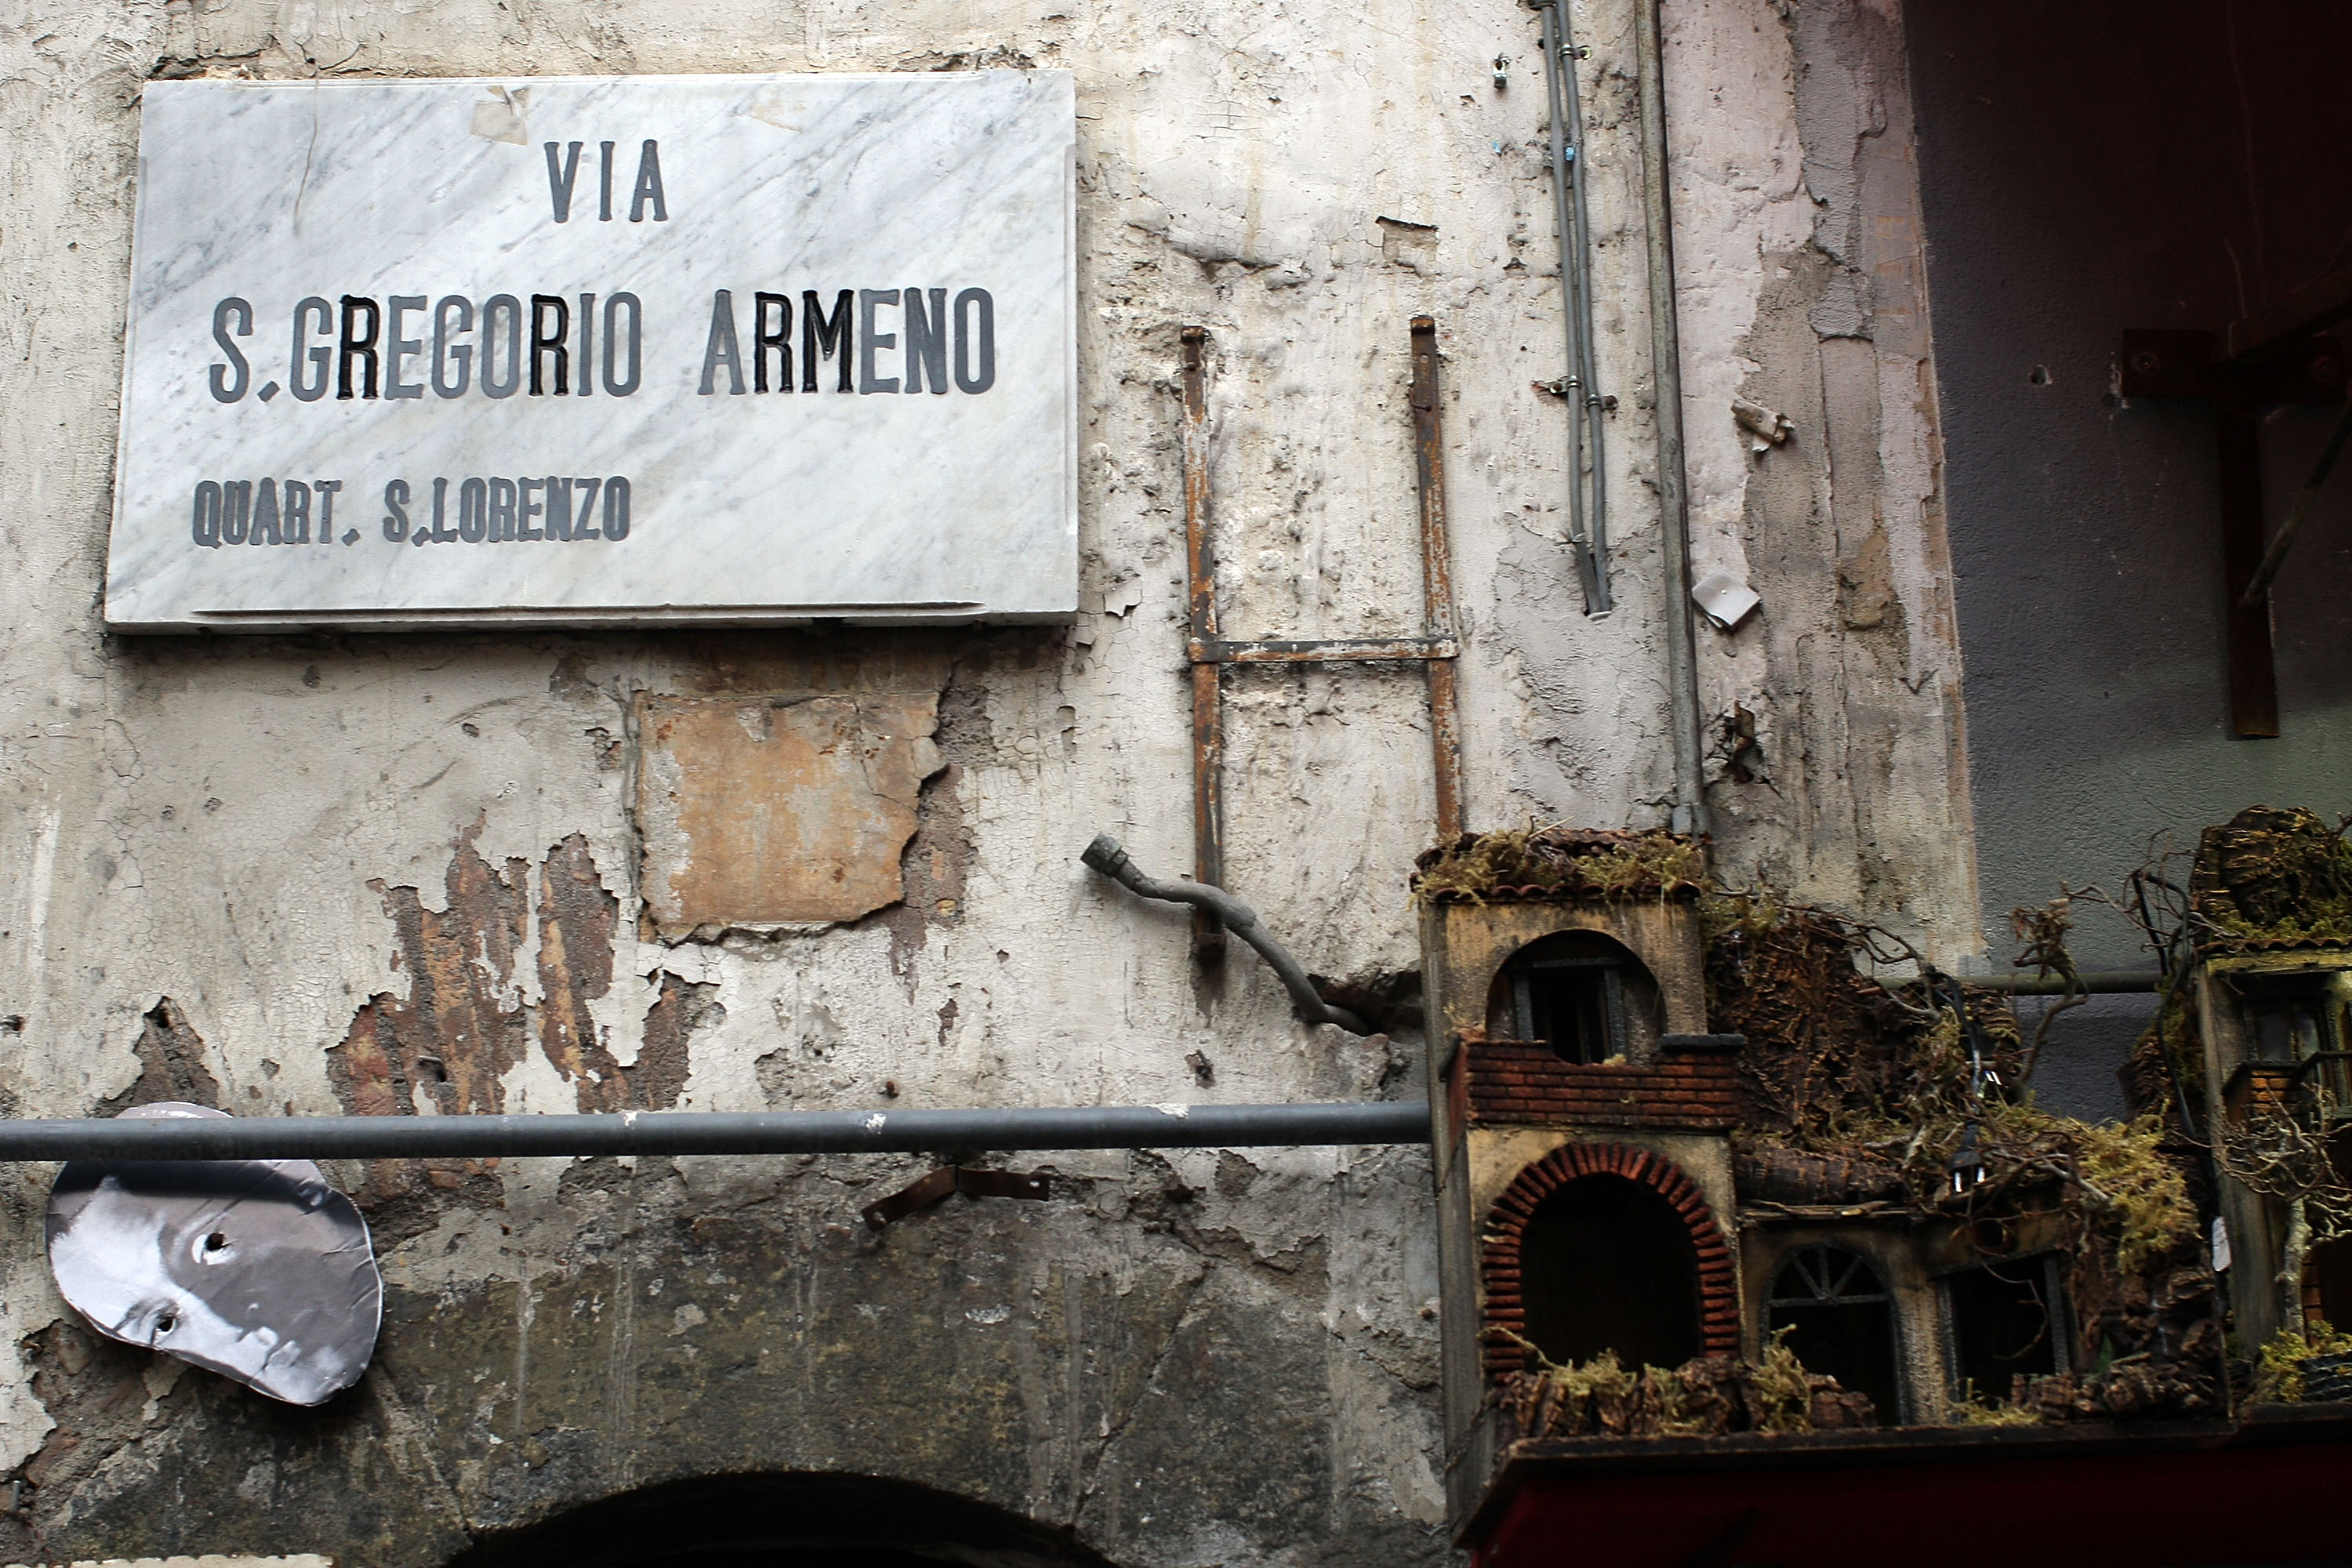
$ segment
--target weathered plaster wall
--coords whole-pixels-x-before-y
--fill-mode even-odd
[[[1219,563],[1232,633],[1315,637],[1412,627],[1419,591],[1405,382],[1410,317],[1441,321],[1473,822],[1653,823],[1667,795],[1648,342],[1634,180],[1630,11],[1608,0],[1585,9],[1600,303],[1622,609],[1579,615],[1562,524],[1559,334],[1532,16],[1517,5],[1201,5],[617,0],[216,0],[97,7],[30,1],[0,22],[0,468],[9,479],[0,635],[0,1110],[54,1116],[178,1094],[247,1113],[1067,1103],[1418,1096],[1412,1016],[1369,1042],[1298,1027],[1262,967],[1193,970],[1183,918],[1091,880],[1076,852],[1107,828],[1154,872],[1187,867],[1190,806],[1173,372],[1180,323],[1209,326]],[[1067,631],[129,640],[97,628],[141,83],[151,76],[959,68],[1066,66],[1079,78],[1084,613]],[[1122,1563],[1367,1563],[1442,1556],[1427,1163],[1402,1151],[1055,1158],[1064,1189],[1049,1205],[953,1203],[867,1239],[854,1211],[920,1171],[905,1161],[382,1166],[340,1173],[368,1204],[393,1290],[380,1364],[346,1402],[304,1415],[90,1338],[51,1293],[37,1239],[46,1171],[0,1174],[0,1458],[31,1485],[0,1534],[10,1559],[318,1547],[382,1565],[438,1562],[471,1536],[666,1477],[741,1468],[875,1469],[1064,1524]],[[1916,301],[1882,292],[1857,337],[1858,278],[1909,278],[1874,239],[1906,199],[1898,82],[1882,69],[1878,11],[1709,0],[1673,8],[1670,48],[1695,502],[1705,563],[1746,562],[1768,606],[1707,661],[1710,709],[1759,713],[1759,742],[1717,792],[1730,862],[1965,947],[1969,892],[1927,403]],[[642,719],[663,702],[782,694],[902,713],[915,807],[902,902],[834,927],[648,921],[642,873],[672,828],[633,809],[651,761]],[[1433,816],[1419,678],[1347,668],[1228,678],[1229,880],[1319,973],[1383,984],[1420,965],[1402,879]],[[1739,448],[1728,402],[1740,389],[1790,414],[1797,437],[1759,458]]]
[[[1680,111],[1674,133],[1696,574],[1727,569],[1762,595],[1763,607],[1732,633],[1699,632],[1716,825],[1734,863],[1831,908],[1870,912],[1954,963],[1978,948],[1959,653],[1943,531],[1940,455],[1901,20],[1892,0],[1825,0],[1772,5],[1700,0],[1671,11],[1667,93]]]

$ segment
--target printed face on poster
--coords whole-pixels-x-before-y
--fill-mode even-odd
[[[1041,620],[1076,607],[1072,79],[1060,71],[290,83],[155,82],[145,89],[125,382],[105,615],[118,631],[353,626]]]

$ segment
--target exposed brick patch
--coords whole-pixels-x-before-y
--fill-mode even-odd
[[[1487,1375],[1497,1382],[1524,1367],[1525,1352],[1496,1331],[1524,1335],[1526,1329],[1521,1248],[1527,1224],[1543,1200],[1570,1182],[1589,1178],[1615,1178],[1646,1184],[1665,1198],[1688,1228],[1696,1254],[1703,1354],[1738,1354],[1740,1325],[1730,1251],[1701,1189],[1677,1163],[1653,1152],[1618,1144],[1579,1143],[1564,1146],[1525,1168],[1496,1200],[1487,1215],[1480,1266],[1486,1296],[1482,1338]]]
[[[1564,1061],[1542,1042],[1504,1041],[1465,1042],[1456,1073],[1465,1080],[1473,1124],[1592,1125],[1707,1131],[1729,1131],[1738,1119],[1736,1055],[1721,1050],[1664,1051],[1654,1065],[1580,1065]]]

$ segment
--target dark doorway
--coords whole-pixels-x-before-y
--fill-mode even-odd
[[[1765,1317],[1767,1332],[1789,1330],[1786,1342],[1809,1372],[1836,1378],[1843,1387],[1869,1394],[1880,1425],[1897,1425],[1903,1418],[1902,1393],[1892,1302],[1881,1279],[1864,1256],[1848,1248],[1822,1245],[1801,1247],[1788,1255],[1774,1278]]]
[[[2057,1287],[2054,1260],[2045,1256],[1967,1270],[1948,1277],[1943,1281],[1950,1327],[1955,1393],[1990,1405],[2009,1402],[2016,1376],[2045,1376],[2063,1368],[2065,1325]]]
[[[1521,1265],[1528,1337],[1549,1359],[1558,1363],[1581,1362],[1612,1350],[1625,1365],[1674,1367],[1700,1354],[1702,1344],[1696,1251],[1687,1225],[1664,1196],[1646,1185],[1612,1175],[1592,1175],[1570,1182],[1542,1200],[1523,1234]]]
[[[877,1478],[831,1474],[759,1474],[697,1478],[643,1489],[574,1509],[538,1525],[490,1534],[452,1561],[448,1568],[1113,1568],[1066,1533],[1001,1509],[915,1484]]]

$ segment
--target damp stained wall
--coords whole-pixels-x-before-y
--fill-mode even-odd
[[[2336,8],[2189,0],[2048,7],[2002,3],[1911,9],[1910,47],[1950,487],[1950,536],[1970,698],[1969,737],[1986,941],[1999,953],[2012,907],[2042,904],[2065,883],[2117,889],[2160,834],[2180,849],[2251,803],[2352,811],[2352,666],[2343,653],[2352,631],[2352,503],[2341,471],[2304,529],[2272,597],[2283,734],[2253,741],[2231,733],[2221,626],[2224,604],[2211,415],[2201,401],[2114,397],[2116,339],[2126,328],[2216,329],[2345,262],[2352,174],[2336,155],[2334,60],[2352,43],[2352,26]],[[2120,1109],[2111,1074],[2153,1003],[2116,997],[2056,1026],[2066,1095],[2091,1110]],[[2310,472],[2332,411],[2276,409],[2263,425],[2266,520],[2275,528]],[[2122,921],[2085,908],[2078,954],[2087,963],[2124,968],[2151,963]]]
[[[1583,616],[1564,539],[1560,320],[1533,16],[1518,5],[1205,5],[614,0],[205,0],[103,8],[33,0],[0,22],[0,471],[8,477],[0,630],[0,1111],[71,1117],[174,1096],[256,1115],[1415,1098],[1422,1044],[1409,1006],[1370,1040],[1302,1027],[1250,957],[1196,971],[1183,918],[1092,879],[1076,854],[1108,829],[1155,874],[1189,866],[1190,767],[1174,377],[1181,324],[1208,327],[1217,563],[1229,634],[1313,637],[1416,630],[1420,593],[1406,385],[1409,319],[1440,322],[1471,824],[1655,825],[1671,793],[1630,8],[1612,0],[1576,8],[1585,65],[1619,610]],[[152,77],[1016,68],[1034,62],[1077,73],[1082,612],[1066,629],[110,639],[98,629],[141,83]],[[0,1173],[0,1466],[27,1485],[0,1532],[9,1560],[317,1549],[382,1565],[437,1563],[468,1540],[667,1478],[746,1468],[864,1469],[936,1486],[1048,1521],[1122,1563],[1408,1562],[1442,1558],[1433,1247],[1426,1159],[1405,1149],[1020,1157],[1062,1178],[1050,1204],[954,1202],[871,1237],[855,1212],[922,1173],[912,1159],[343,1165],[374,1226],[391,1291],[378,1366],[346,1402],[294,1413],[82,1329],[52,1293],[37,1244],[47,1170]],[[1900,925],[1954,960],[1977,944],[1928,340],[1915,268],[1906,90],[1890,5],[1696,0],[1668,8],[1666,65],[1696,554],[1756,582],[1766,606],[1736,635],[1701,632],[1714,806],[1727,869]],[[1408,997],[1420,961],[1403,879],[1432,830],[1426,710],[1415,672],[1236,670],[1226,679],[1228,880],[1316,972]],[[897,716],[866,738],[898,759],[861,805],[807,773],[750,814],[844,808],[898,868],[898,899],[829,924],[661,900],[737,896],[726,842],[680,841],[656,715],[761,710]],[[1735,396],[1772,406],[1795,434],[1759,453],[1732,416]]]

